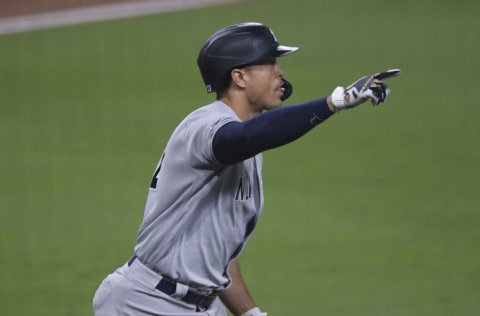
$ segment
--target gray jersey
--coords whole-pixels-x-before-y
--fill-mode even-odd
[[[254,228],[263,207],[263,196],[261,172],[262,164],[262,154],[236,164],[226,166],[222,165],[215,159],[212,148],[213,137],[218,129],[225,124],[232,121],[240,121],[232,109],[219,100],[193,112],[184,119],[175,130],[169,140],[155,172],[148,196],[143,220],[138,233],[135,253],[147,266],[171,279],[200,288],[225,288],[230,282],[227,272],[228,263],[239,255]]]

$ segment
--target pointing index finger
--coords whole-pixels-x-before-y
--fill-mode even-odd
[[[376,79],[381,80],[396,76],[400,75],[401,71],[400,69],[391,69],[389,70],[375,74],[374,77]]]

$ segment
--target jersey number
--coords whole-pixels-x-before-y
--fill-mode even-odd
[[[158,181],[158,175],[161,169],[162,164],[165,154],[164,152],[161,157],[160,162],[157,167],[152,178],[150,186],[150,189],[156,190]]]

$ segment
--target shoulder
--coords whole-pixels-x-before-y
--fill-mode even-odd
[[[207,129],[213,129],[215,130],[227,123],[233,121],[240,121],[240,120],[232,109],[224,103],[220,101],[216,101],[212,103],[201,107],[192,112],[185,118],[181,124],[185,128],[190,130]]]
[[[180,124],[175,131],[173,137],[175,141],[180,143],[184,147],[192,165],[200,165],[209,164],[215,161],[212,149],[212,143],[216,133],[222,126],[230,122],[239,120],[234,111],[221,101],[216,101],[212,103],[201,107],[190,113]]]
[[[227,117],[233,120],[239,120],[239,119],[233,110],[227,105],[221,101],[217,101],[201,107],[191,113],[187,118],[194,119],[200,117],[205,120],[211,117],[214,118],[223,117]]]

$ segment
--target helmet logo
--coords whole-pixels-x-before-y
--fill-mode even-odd
[[[207,92],[210,93],[212,92],[212,87],[209,83],[209,85],[206,85]]]

